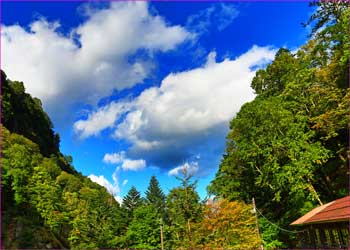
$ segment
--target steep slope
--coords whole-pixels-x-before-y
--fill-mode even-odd
[[[25,248],[37,249],[54,248],[62,248],[83,249],[109,247],[115,245],[117,238],[124,230],[124,217],[119,205],[111,195],[104,188],[78,173],[70,164],[70,157],[65,157],[59,150],[59,136],[53,131],[51,122],[48,116],[42,109],[40,100],[32,97],[26,93],[22,83],[8,80],[4,72],[1,72],[2,88],[2,121],[1,132],[2,146],[1,150],[2,162],[1,198],[2,202],[2,248],[12,249]]]
[[[25,89],[22,82],[14,81],[7,79],[5,72],[1,71],[1,82],[2,104],[1,121],[4,126],[12,132],[18,134],[22,135],[35,143],[39,146],[41,154],[46,157],[54,155],[59,159],[58,163],[62,170],[72,173],[77,173],[70,164],[70,157],[64,156],[59,150],[60,136],[53,131],[53,126],[51,121],[47,114],[43,110],[41,101],[37,98],[32,98],[29,94],[25,93]]]

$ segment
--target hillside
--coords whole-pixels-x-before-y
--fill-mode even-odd
[[[122,221],[120,206],[104,188],[78,173],[70,164],[70,157],[62,154],[59,150],[59,135],[53,131],[51,121],[42,108],[40,100],[32,97],[25,92],[23,83],[8,80],[2,70],[2,116],[3,126],[1,127],[2,141],[2,236],[3,248],[15,249],[20,248],[84,248],[107,244],[121,229],[123,223],[117,223],[118,219]]]

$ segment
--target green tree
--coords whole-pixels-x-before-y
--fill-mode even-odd
[[[38,146],[29,140],[22,136],[15,134],[11,134],[6,128],[2,127],[2,178],[3,180],[2,185],[6,185],[10,187],[11,191],[6,188],[5,189],[8,193],[6,194],[11,195],[13,191],[15,204],[19,205],[23,203],[27,203],[29,201],[27,185],[28,185],[29,179],[33,172],[34,165],[38,165],[42,158],[40,154]]]
[[[129,220],[131,221],[133,216],[133,211],[138,207],[142,205],[143,201],[143,200],[140,193],[136,188],[137,187],[132,186],[130,190],[129,190],[127,194],[123,199],[122,207],[127,210]]]
[[[2,110],[1,119],[4,126],[13,133],[20,134],[33,142],[39,146],[40,152],[44,157],[50,157],[54,154],[57,159],[57,161],[62,170],[71,173],[77,173],[71,165],[59,151],[60,136],[54,132],[52,123],[48,115],[44,112],[41,101],[37,98],[33,98],[30,94],[26,93],[24,85],[22,82],[14,81],[9,80],[4,72],[1,69],[1,90]]]
[[[192,238],[193,232],[191,224],[195,223],[201,219],[201,208],[200,199],[198,194],[195,190],[197,181],[192,182],[192,176],[188,174],[185,169],[182,177],[176,177],[181,182],[181,186],[173,189],[170,191],[167,197],[167,204],[169,215],[171,229],[173,234],[172,239],[173,237],[174,246],[179,247],[193,246]]]
[[[166,219],[165,218],[166,197],[161,189],[159,183],[155,176],[152,176],[148,187],[146,191],[146,202],[149,204],[153,205],[153,206],[158,212],[160,216],[164,219]]]
[[[134,248],[139,249],[137,248],[144,249],[160,249],[160,241],[161,243],[160,236],[160,216],[157,211],[156,207],[150,204],[151,205],[147,205],[141,206],[135,209],[134,213],[134,217],[128,228],[126,235],[128,246]]]
[[[59,186],[55,183],[55,177],[60,171],[59,167],[51,160],[45,157],[42,162],[38,166],[34,167],[34,171],[32,175],[29,179],[29,183],[28,187],[30,194],[30,200],[32,204],[38,211],[49,227],[58,232],[61,222],[59,221],[63,220],[62,216],[62,212],[60,199],[61,195],[61,190]]]
[[[274,61],[265,69],[261,69],[257,71],[255,76],[251,84],[251,86],[257,94],[267,96],[276,95],[281,94],[288,82],[295,74],[297,61],[288,49],[281,48],[276,54]]]
[[[348,3],[339,1],[322,1],[316,3],[317,8],[309,23],[315,23],[311,40],[294,55],[283,48],[278,52],[274,61],[265,69],[259,70],[252,82],[252,86],[258,95],[253,102],[244,105],[230,124],[230,131],[227,137],[227,147],[218,171],[207,191],[231,200],[237,199],[248,202],[255,196],[258,206],[265,216],[285,229],[292,221],[305,213],[315,206],[346,195],[349,176],[346,165],[349,160],[348,142],[349,138],[349,109],[350,93],[345,83],[349,77],[348,67],[349,59],[349,38],[348,34],[349,12]],[[262,220],[263,242],[271,247],[282,247],[281,242],[293,247],[294,237],[277,230],[273,230],[267,225],[267,221]]]

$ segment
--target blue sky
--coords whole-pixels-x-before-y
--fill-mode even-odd
[[[103,2],[97,3],[75,2],[2,2],[1,53],[1,65],[10,79],[23,81],[27,91],[43,101],[44,108],[49,114],[55,125],[55,129],[61,136],[61,151],[65,154],[72,155],[75,168],[96,182],[103,185],[119,199],[125,195],[133,184],[142,193],[147,187],[151,176],[156,175],[165,193],[178,184],[175,177],[185,166],[198,180],[198,191],[203,199],[206,194],[206,187],[214,176],[225,148],[225,137],[228,131],[229,122],[244,103],[254,99],[254,94],[250,87],[250,82],[257,69],[265,67],[273,59],[277,49],[283,46],[294,51],[307,40],[308,30],[300,24],[306,22],[312,11],[307,2],[150,2]]]

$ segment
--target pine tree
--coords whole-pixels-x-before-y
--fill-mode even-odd
[[[123,200],[123,206],[132,216],[133,211],[142,204],[142,198],[140,192],[136,189],[133,185]]]
[[[157,208],[158,212],[160,212],[164,210],[165,204],[165,200],[166,198],[162,190],[159,185],[159,183],[155,176],[152,176],[147,190],[146,191],[146,199],[147,203],[151,204],[155,207]]]

